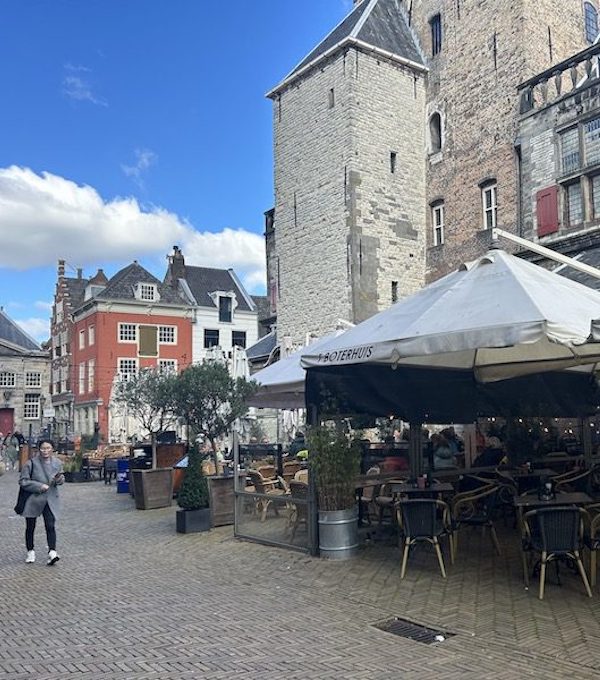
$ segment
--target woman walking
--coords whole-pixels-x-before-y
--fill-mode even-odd
[[[55,456],[52,442],[46,438],[39,441],[39,455],[31,459],[23,466],[20,476],[19,483],[22,488],[29,493],[22,516],[26,518],[26,531],[25,536],[27,553],[25,563],[35,563],[34,538],[37,517],[41,515],[44,519],[48,549],[47,565],[52,566],[60,559],[56,549],[56,532],[55,523],[60,511],[60,500],[57,486],[64,484],[61,461]]]

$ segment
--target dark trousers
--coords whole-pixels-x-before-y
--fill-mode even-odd
[[[56,550],[56,541],[55,518],[48,504],[46,504],[43,511],[42,515],[44,519],[45,528],[48,546],[48,550]],[[36,517],[32,518],[26,518],[26,531],[25,535],[26,543],[26,548],[28,551],[34,549],[34,535],[36,524]]]

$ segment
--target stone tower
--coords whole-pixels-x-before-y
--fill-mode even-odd
[[[490,243],[489,226],[496,226],[518,233],[521,219],[518,197],[520,150],[515,138],[519,109],[518,84],[559,62],[586,46],[584,3],[580,0],[403,0],[402,4],[419,39],[429,67],[426,110],[427,151],[426,160],[427,186],[427,279],[432,280],[481,253]]]
[[[361,321],[425,284],[425,223],[426,219],[425,168],[425,60],[399,0],[364,0],[268,95],[273,101],[275,153],[275,245],[270,268],[276,281],[277,306],[279,339],[289,335],[293,343],[303,344],[311,331],[319,335],[333,331],[339,320]]]

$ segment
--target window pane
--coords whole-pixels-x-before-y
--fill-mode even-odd
[[[135,324],[127,324],[123,323],[119,325],[119,339],[122,341],[136,341],[137,337],[137,329]]]
[[[27,372],[25,376],[25,387],[41,387],[41,372]]]
[[[589,165],[600,162],[600,117],[592,120],[584,124],[584,142],[586,163]]]
[[[219,344],[219,331],[217,330],[205,329],[204,334],[204,348],[208,348],[220,345]]]
[[[585,29],[586,39],[589,43],[593,43],[597,36],[598,32],[598,13],[594,6],[590,2],[584,3],[585,21]]]
[[[40,418],[40,394],[24,394],[24,406],[23,415],[24,419],[32,420]]]
[[[232,299],[229,297],[219,297],[219,322],[232,322]]]
[[[242,348],[246,348],[246,332],[242,331],[232,331],[232,346],[237,346]]]
[[[567,173],[577,170],[580,166],[579,137],[577,128],[574,128],[561,134],[562,172]]]
[[[582,204],[581,187],[579,183],[568,185],[567,190],[568,214],[568,221],[569,225],[572,225],[581,223],[583,215],[582,210]]]
[[[600,218],[600,175],[597,175],[592,178],[592,187],[593,209],[593,218]]]

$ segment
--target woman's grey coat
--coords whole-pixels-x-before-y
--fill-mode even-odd
[[[25,490],[33,493],[27,499],[22,516],[26,518],[40,517],[47,502],[53,514],[58,519],[60,512],[60,499],[57,485],[51,485],[47,491],[42,492],[41,488],[43,484],[48,484],[58,472],[62,475],[62,462],[56,457],[50,457],[50,464],[46,467],[39,457],[35,457],[27,462],[23,467],[20,475],[19,484]],[[58,479],[57,484],[62,484],[64,480],[62,476]],[[48,476],[44,473],[47,469]]]

